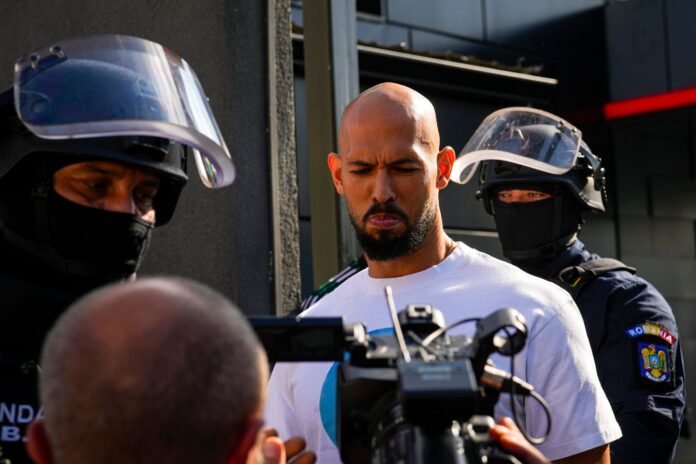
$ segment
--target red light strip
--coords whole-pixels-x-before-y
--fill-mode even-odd
[[[611,102],[604,105],[604,115],[606,120],[610,120],[628,117],[643,114],[677,108],[696,104],[696,86],[691,88],[630,99],[615,102]]]

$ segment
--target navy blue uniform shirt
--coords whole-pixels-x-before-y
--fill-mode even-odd
[[[684,369],[679,337],[674,315],[669,305],[663,297],[650,283],[626,270],[614,270],[598,276],[574,288],[562,284],[572,295],[581,312],[595,359],[600,382],[607,395],[623,433],[623,438],[611,444],[612,464],[659,463],[670,463],[674,454],[685,409]],[[600,257],[589,252],[579,240],[540,270],[539,277],[559,283],[558,275],[561,270]]]
[[[10,248],[0,238],[0,380],[0,462],[14,464],[29,464],[33,462],[27,454],[25,446],[27,428],[30,422],[44,415],[38,398],[38,371],[37,364],[44,338],[55,321],[66,308],[79,297],[97,287],[98,283],[85,281],[73,276],[63,275],[49,269],[39,260]]]

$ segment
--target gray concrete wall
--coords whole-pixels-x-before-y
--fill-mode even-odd
[[[696,30],[693,26],[693,21],[696,16],[696,3],[691,0],[631,0],[627,1],[611,1],[606,9],[607,38],[609,61],[609,80],[612,100],[619,100],[696,86],[696,58],[693,52],[693,44],[696,39]]]

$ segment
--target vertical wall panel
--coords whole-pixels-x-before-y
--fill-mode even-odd
[[[485,0],[485,19],[488,41],[508,45],[518,48],[526,48],[555,54],[566,59],[576,60],[589,56],[593,51],[603,53],[603,43],[599,34],[587,34],[586,31],[601,29],[603,23],[602,0],[525,0],[523,7],[518,0]]]
[[[667,0],[666,5],[668,26],[667,30],[669,50],[669,68],[671,79],[671,85],[673,90],[696,86],[696,56],[693,52],[693,47],[696,42],[696,28],[694,28],[694,20],[696,16],[696,3],[692,0]]]
[[[648,215],[651,208],[650,179],[664,178],[688,180],[691,175],[690,131],[687,117],[668,117],[658,114],[656,116],[618,123],[614,127],[613,133],[614,141],[614,162],[616,171],[613,176],[617,183],[619,214]]]
[[[395,46],[402,45],[410,48],[409,30],[404,27],[359,19],[357,22],[357,36],[359,41],[370,43],[375,43],[384,46]]]
[[[651,200],[654,217],[678,218],[696,220],[696,181],[678,180],[673,178],[659,177],[653,177],[650,182],[651,190]]]
[[[625,2],[609,3],[606,8],[606,25],[609,60],[610,94],[613,101],[667,91],[670,87],[668,76],[663,9],[663,0],[633,0]]]
[[[299,209],[299,213],[302,218],[308,218],[310,214],[309,164],[309,156],[307,144],[307,124],[306,89],[306,82],[303,77],[295,76],[295,89],[296,111],[295,115],[296,123],[296,143],[298,167]]]
[[[580,240],[594,253],[604,257],[617,257],[615,220],[608,215],[591,213],[587,212],[584,216],[586,223],[583,225],[579,235]]]
[[[481,10],[481,0],[441,0],[433,1],[411,0],[387,0],[387,9],[389,21],[469,38],[483,40],[483,34]]]

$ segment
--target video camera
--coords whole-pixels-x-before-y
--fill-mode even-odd
[[[386,290],[395,335],[368,335],[364,324],[345,325],[342,318],[286,318],[252,317],[251,321],[272,362],[335,361],[340,363],[337,388],[337,410],[338,444],[342,461],[347,464],[360,463],[438,463],[447,464],[520,463],[517,459],[498,448],[490,439],[487,432],[494,422],[491,416],[500,392],[533,396],[544,406],[550,419],[544,400],[526,382],[491,365],[488,359],[493,352],[512,357],[524,347],[528,331],[524,317],[514,309],[500,309],[484,318],[465,319],[446,326],[442,313],[428,305],[410,305],[397,315],[390,289]],[[474,338],[447,335],[451,328],[469,322],[477,322]],[[513,397],[513,418],[517,423]],[[533,443],[542,441],[528,437]]]

